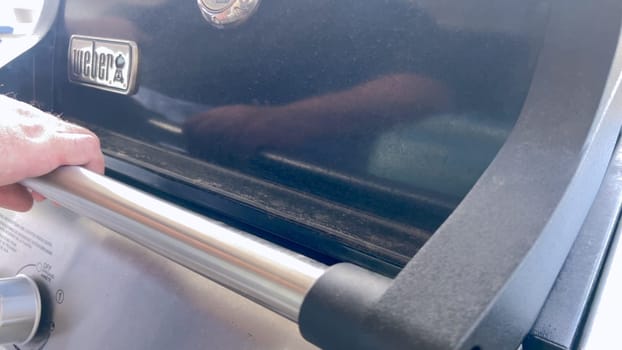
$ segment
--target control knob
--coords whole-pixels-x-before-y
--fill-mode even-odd
[[[35,334],[38,327],[41,316],[41,297],[37,286],[31,278],[25,275],[20,274],[16,276],[8,278],[0,278],[0,344],[24,344],[31,340]]]

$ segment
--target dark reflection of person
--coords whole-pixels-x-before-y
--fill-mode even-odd
[[[184,132],[188,139],[192,151],[206,156],[224,154],[252,155],[263,149],[278,150],[287,149],[322,138],[350,137],[363,136],[383,129],[396,123],[407,121],[412,118],[448,108],[450,104],[450,94],[445,85],[437,81],[414,74],[404,73],[383,76],[346,90],[311,97],[279,106],[231,105],[214,108],[187,121],[184,126]]]
[[[219,161],[234,156],[247,157],[261,149],[287,149],[298,158],[320,160],[342,168],[349,163],[351,169],[364,168],[373,139],[400,123],[409,123],[438,111],[451,111],[513,116],[520,105],[524,79],[528,79],[529,59],[523,38],[506,33],[476,32],[467,28],[439,26],[434,16],[419,6],[417,1],[401,0],[268,0],[262,2],[254,15],[237,27],[224,30],[213,28],[201,17],[195,2],[164,1],[157,4],[146,3],[142,8],[114,8],[120,18],[125,18],[136,27],[141,48],[140,85],[172,98],[215,107],[185,121],[182,148],[187,145],[191,155]],[[122,119],[120,128],[139,130],[136,119]],[[176,26],[163,25],[163,14],[170,14]],[[101,119],[108,123],[110,113],[102,113]],[[315,150],[323,147],[324,153]]]

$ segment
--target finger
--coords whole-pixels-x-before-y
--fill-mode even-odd
[[[15,146],[13,150],[2,155],[6,158],[2,163],[6,166],[0,170],[0,186],[16,183],[26,178],[42,176],[63,165],[73,165],[84,166],[90,170],[103,174],[104,170],[104,162],[103,155],[100,149],[99,139],[95,136],[89,134],[57,133],[48,136],[44,142],[28,142],[21,146]]]
[[[46,197],[35,191],[33,191],[29,189],[29,191],[31,194],[33,198],[36,202],[40,202],[45,200],[46,198]]]
[[[0,207],[6,208],[11,210],[24,212],[30,210],[33,205],[33,200],[32,196],[28,190],[24,187],[17,184],[0,187]]]
[[[99,138],[90,130],[81,126],[68,122],[63,121],[59,119],[60,123],[58,133],[60,133],[60,139],[73,140],[77,139],[77,141],[69,141],[72,142],[76,142],[80,143],[80,137],[71,136],[66,134],[88,135],[92,137],[93,141],[88,141],[90,148],[88,150],[93,152],[87,154],[90,160],[86,163],[74,164],[76,163],[66,164],[59,164],[62,165],[81,165],[90,170],[98,173],[103,174],[105,169],[104,159],[100,149]]]
[[[95,136],[87,134],[60,133],[52,135],[47,141],[37,145],[35,152],[38,152],[38,156],[29,158],[33,161],[27,163],[20,173],[19,179],[40,176],[50,172],[60,166],[65,165],[76,165],[85,166],[91,170],[102,173],[104,161],[99,144],[99,139]]]
[[[103,174],[104,170],[104,159],[100,147],[99,139],[93,134],[58,134],[51,142],[55,150],[55,156],[53,168],[63,165],[81,165],[92,171]]]
[[[100,150],[97,156],[90,159],[92,160],[87,163],[82,165],[86,168],[92,171],[103,175],[105,171],[105,163],[103,155]]]

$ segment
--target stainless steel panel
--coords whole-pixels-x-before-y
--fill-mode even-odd
[[[90,220],[48,203],[42,203],[26,214],[0,210],[0,278],[21,273],[32,276],[42,290],[43,312],[40,330],[33,341],[19,349],[194,349],[198,348],[221,349],[304,349],[313,347],[301,338],[295,324],[169,260],[154,253]]]

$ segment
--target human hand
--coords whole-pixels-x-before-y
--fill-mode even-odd
[[[104,160],[101,151],[98,137],[90,131],[84,128],[64,121],[27,104],[0,95],[0,207],[6,208],[17,211],[27,211],[33,206],[33,200],[43,200],[42,196],[29,190],[17,182],[24,179],[43,175],[63,165],[81,165],[93,171],[100,173],[104,173]]]

